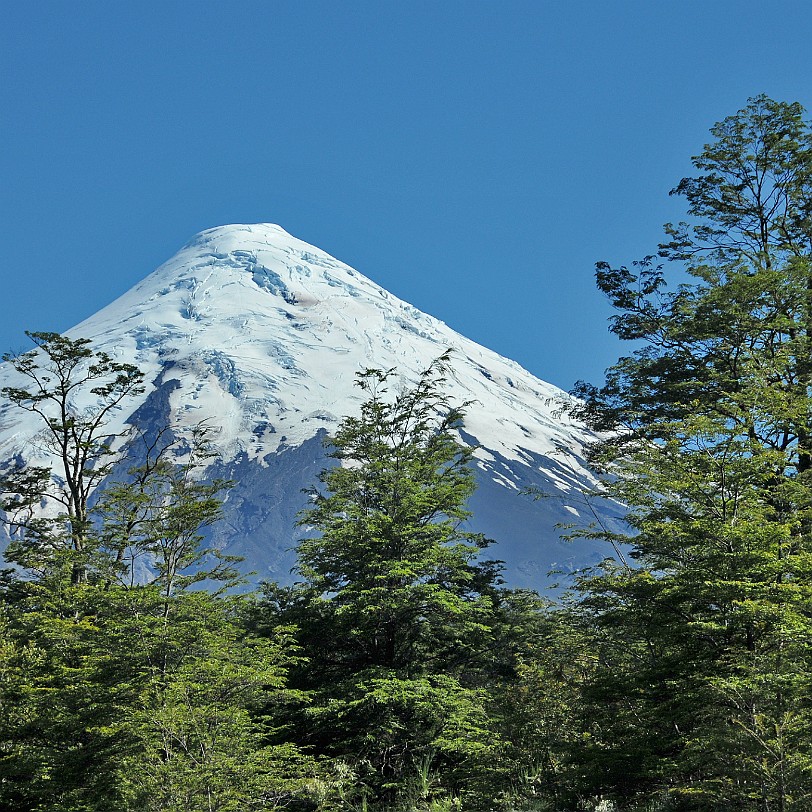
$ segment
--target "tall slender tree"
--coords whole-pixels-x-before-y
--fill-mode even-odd
[[[0,392],[10,403],[39,417],[43,446],[56,460],[55,469],[20,464],[6,469],[0,480],[0,490],[6,497],[2,505],[13,525],[23,531],[22,539],[11,544],[5,556],[25,568],[42,571],[44,567],[68,563],[73,581],[77,583],[86,580],[90,530],[89,499],[97,485],[109,474],[116,457],[115,443],[123,435],[111,429],[110,419],[126,400],[143,392],[143,374],[135,365],[115,361],[105,352],[92,350],[88,339],[74,339],[52,332],[27,332],[28,337],[36,344],[36,349],[22,354],[7,354],[2,357],[20,377],[20,385],[4,387]],[[50,512],[43,513],[43,501]]]
[[[606,487],[630,506],[628,542],[636,565],[608,564],[581,580],[581,613],[600,635],[604,669],[591,687],[592,729],[581,757],[621,797],[663,791],[679,809],[802,810],[812,799],[812,717],[808,700],[812,667],[812,446],[812,136],[801,107],[760,96],[712,128],[713,139],[693,161],[699,175],[682,180],[672,193],[686,198],[691,223],[669,224],[658,257],[681,264],[694,279],[669,292],[663,267],[651,256],[629,268],[598,263],[598,284],[619,311],[611,329],[622,338],[638,342],[636,351],[610,368],[603,388],[580,386],[584,416],[612,435],[594,455],[612,477]]]

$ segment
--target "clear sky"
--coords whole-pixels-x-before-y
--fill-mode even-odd
[[[269,221],[326,250],[407,301],[565,389],[581,378],[596,382],[624,348],[607,334],[608,307],[593,286],[594,261],[629,262],[655,250],[663,222],[681,218],[681,202],[668,196],[706,140],[709,127],[759,93],[812,107],[812,3],[736,0],[567,0],[399,0],[174,0],[119,2],[8,0],[0,8],[0,264],[3,298],[0,349],[27,349],[24,329],[64,331],[126,291],[200,230],[225,223]]]

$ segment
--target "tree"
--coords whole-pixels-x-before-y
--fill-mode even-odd
[[[297,698],[286,686],[286,671],[292,659],[289,637],[280,631],[270,639],[247,634],[242,618],[245,600],[242,596],[216,596],[204,591],[180,591],[171,598],[171,623],[164,622],[165,598],[157,588],[141,587],[129,596],[129,612],[123,599],[106,635],[116,656],[112,666],[123,672],[132,693],[112,727],[136,744],[117,766],[117,791],[127,800],[128,808],[155,812],[265,809],[283,807],[293,800],[309,797],[311,780],[320,773],[314,762],[291,743],[268,744],[268,738],[275,730],[274,708]]]
[[[357,779],[358,791],[377,808],[423,801],[449,793],[460,795],[475,788],[462,777],[497,743],[486,709],[486,692],[477,680],[492,641],[497,567],[475,561],[486,541],[462,528],[468,513],[464,506],[475,485],[468,465],[472,452],[455,438],[463,414],[441,391],[444,355],[424,373],[415,387],[390,397],[387,391],[393,373],[371,369],[358,376],[358,384],[368,396],[359,417],[346,417],[331,441],[332,455],[342,463],[321,473],[324,490],[316,490],[299,523],[319,533],[299,543],[297,570],[304,580],[291,590],[268,587],[256,621],[270,626],[295,624],[304,664],[292,670],[292,685],[310,693],[310,703],[293,717],[291,727],[298,743],[347,762]]]
[[[6,471],[0,481],[0,492],[7,494],[2,507],[25,536],[10,545],[5,557],[25,568],[40,571],[49,566],[68,563],[74,583],[83,582],[87,576],[88,539],[90,530],[89,501],[94,489],[109,475],[116,453],[113,444],[124,436],[119,432],[111,432],[110,419],[126,400],[143,392],[143,374],[134,365],[116,362],[107,353],[92,350],[88,339],[72,339],[52,332],[26,332],[38,349],[18,355],[7,354],[2,357],[23,380],[20,386],[4,387],[0,393],[14,405],[35,415],[41,420],[44,449],[57,459],[57,474],[49,468],[21,464]],[[48,515],[47,508],[59,509],[59,516]]]
[[[808,700],[812,667],[812,445],[812,133],[800,106],[758,97],[711,129],[714,138],[693,161],[700,175],[682,180],[672,193],[685,197],[692,223],[668,224],[659,257],[682,265],[695,280],[668,292],[663,267],[650,256],[630,268],[598,263],[597,283],[619,311],[611,330],[639,347],[609,370],[603,388],[580,386],[585,405],[580,414],[613,435],[596,450],[595,459],[610,476],[605,487],[628,504],[633,565],[609,563],[582,579],[580,612],[601,639],[603,670],[591,687],[591,736],[582,756],[620,797],[665,791],[679,809],[805,810],[812,794],[812,716]]]
[[[488,808],[521,809],[573,809],[582,807],[572,789],[580,784],[579,770],[570,757],[574,745],[581,740],[579,705],[583,701],[582,688],[592,677],[596,659],[591,636],[579,627],[577,620],[559,605],[546,601],[533,591],[506,591],[501,597],[493,661],[494,669],[487,679],[492,702],[491,706],[501,741],[497,755],[487,765],[487,779],[491,789]]]
[[[206,431],[198,428],[180,442],[154,445],[144,464],[131,469],[129,479],[106,488],[100,500],[102,546],[120,552],[126,549],[132,559],[148,554],[154,577],[140,585],[123,578],[114,588],[116,613],[105,623],[110,650],[117,653],[110,665],[132,689],[115,727],[135,741],[132,753],[118,770],[119,790],[132,808],[164,812],[262,809],[285,805],[294,798],[307,796],[316,764],[291,744],[268,745],[266,739],[275,722],[261,707],[292,700],[284,682],[292,658],[289,638],[282,629],[269,640],[247,634],[243,617],[245,598],[228,592],[242,582],[232,564],[239,560],[202,547],[202,529],[220,519],[221,502],[218,496],[230,483],[199,479],[209,456]],[[174,450],[182,451],[180,461],[171,457]]]
[[[146,582],[160,589],[164,602],[164,615],[168,617],[172,597],[176,592],[204,582],[211,588],[226,589],[238,586],[243,581],[234,567],[239,558],[224,555],[216,548],[202,548],[202,530],[221,518],[221,494],[232,486],[228,480],[204,480],[206,462],[214,455],[209,442],[209,430],[203,425],[198,425],[174,438],[164,439],[169,432],[159,431],[151,444],[144,441],[143,463],[130,469],[125,480],[110,483],[103,489],[94,507],[100,526],[97,532],[99,547],[113,559],[110,573],[134,587],[138,560],[144,558],[152,574],[145,578]]]
[[[75,340],[53,333],[28,333],[38,349],[24,354],[3,356],[21,383],[2,389],[2,395],[14,406],[30,412],[40,420],[42,449],[57,460],[55,467],[26,465],[19,457],[6,466],[0,484],[6,521],[16,533],[4,555],[21,569],[6,576],[0,596],[6,631],[5,663],[0,688],[0,796],[7,805],[18,809],[39,808],[86,809],[92,797],[107,797],[110,809],[117,808],[113,765],[129,744],[109,728],[121,709],[118,689],[98,671],[104,653],[98,621],[107,600],[96,584],[100,572],[108,573],[109,558],[100,553],[91,519],[90,494],[109,473],[117,455],[113,445],[124,437],[110,428],[110,419],[126,400],[143,392],[143,376],[135,366],[114,362],[107,354],[93,351],[86,339]]]
[[[42,419],[48,449],[62,462],[59,475],[46,468],[13,467],[4,480],[5,505],[26,535],[11,547],[10,558],[26,570],[4,572],[0,590],[0,806],[20,810],[74,812],[264,809],[307,795],[316,766],[293,745],[269,745],[265,740],[274,723],[263,707],[286,701],[285,674],[291,657],[286,636],[281,630],[270,640],[248,635],[242,615],[244,600],[225,593],[238,582],[231,558],[201,548],[202,529],[219,519],[224,482],[201,479],[207,454],[205,431],[171,441],[171,432],[161,430],[124,481],[102,483],[118,456],[107,420],[125,399],[142,391],[140,371],[90,349],[88,342],[46,333],[31,333],[41,350],[9,359],[19,374],[31,380],[27,388],[5,388],[2,394]],[[149,556],[153,575],[140,583],[132,576],[138,556]],[[60,516],[38,514],[42,501],[60,506]],[[206,581],[211,591],[193,589]]]

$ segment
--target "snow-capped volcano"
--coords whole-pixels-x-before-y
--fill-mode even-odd
[[[542,586],[549,568],[582,565],[604,554],[586,542],[562,543],[555,523],[577,520],[583,509],[583,490],[595,483],[582,461],[583,446],[593,437],[560,410],[567,396],[510,361],[456,333],[440,321],[403,302],[350,267],[271,224],[222,226],[200,233],[167,262],[118,299],[68,333],[73,338],[84,337],[117,360],[139,365],[151,384],[138,402],[130,402],[117,419],[140,424],[166,422],[175,427],[205,422],[216,428],[215,443],[219,456],[210,472],[236,481],[226,501],[225,518],[213,531],[213,541],[230,552],[243,555],[259,576],[286,580],[293,558],[290,549],[300,533],[292,523],[304,500],[302,489],[312,485],[324,463],[323,436],[332,432],[343,415],[357,413],[362,395],[354,384],[355,373],[371,367],[396,370],[407,386],[444,351],[451,350],[446,391],[456,403],[470,402],[465,422],[465,438],[479,446],[476,457],[480,487],[471,504],[473,527],[498,541],[489,555],[505,560],[507,580],[514,585]],[[39,427],[28,415],[5,407],[0,414],[0,461],[19,453],[37,456],[30,440]],[[520,492],[535,487],[556,498],[534,501]],[[0,366],[0,386],[9,385],[11,370]],[[600,507],[610,519],[621,512],[609,503]]]

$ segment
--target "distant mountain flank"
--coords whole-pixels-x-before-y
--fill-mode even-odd
[[[562,542],[557,525],[601,520],[612,524],[623,514],[619,504],[585,500],[596,479],[583,462],[585,446],[595,437],[561,409],[570,396],[503,357],[462,336],[437,319],[414,308],[343,263],[271,224],[221,226],[199,233],[172,258],[115,301],[68,332],[69,337],[84,337],[117,360],[139,365],[150,382],[144,394],[127,402],[111,431],[132,423],[148,433],[167,423],[176,431],[203,422],[212,427],[216,453],[208,473],[235,481],[226,499],[223,521],[211,529],[211,541],[226,552],[245,556],[245,567],[261,578],[292,581],[293,545],[304,532],[293,524],[306,499],[302,489],[312,486],[327,461],[323,442],[345,415],[357,413],[362,395],[354,385],[356,373],[371,367],[396,370],[406,387],[444,351],[451,349],[446,390],[456,403],[468,403],[462,439],[474,445],[478,490],[470,502],[472,528],[496,540],[486,555],[503,560],[507,582],[536,589],[549,583],[549,570],[569,571],[601,559],[608,552],[593,541]],[[31,462],[47,462],[47,455],[37,444],[38,425],[30,416],[6,404],[0,407],[0,461],[19,454]],[[1,365],[0,386],[13,385],[13,369]],[[532,499],[527,490],[539,491],[546,498]]]

